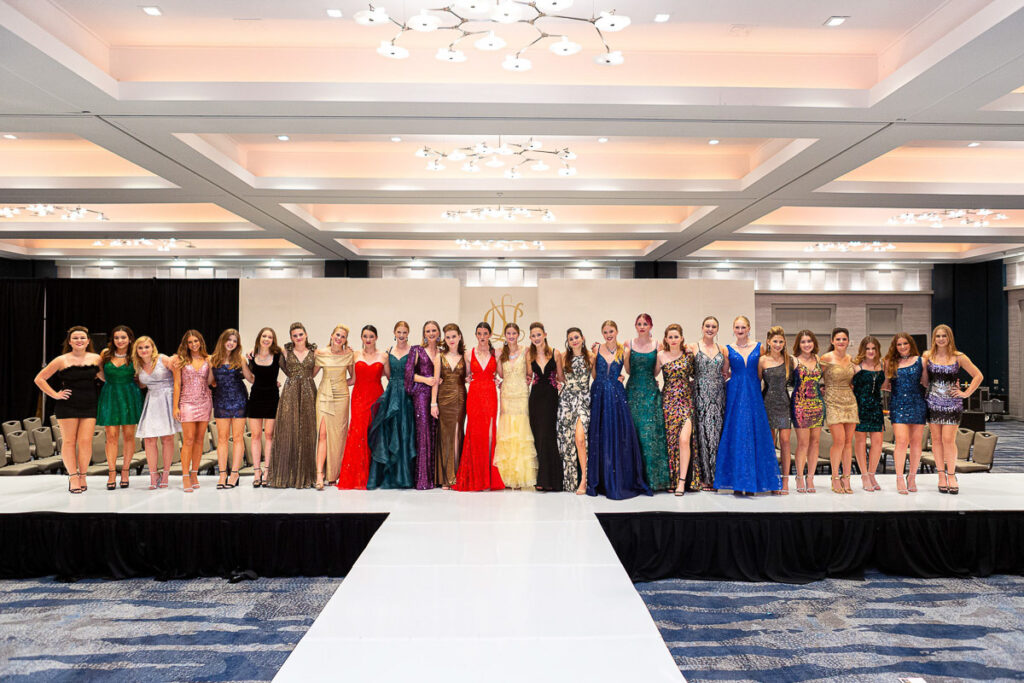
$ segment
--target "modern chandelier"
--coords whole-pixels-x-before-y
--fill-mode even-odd
[[[568,177],[575,175],[578,170],[567,162],[578,158],[568,147],[550,150],[542,149],[542,143],[532,138],[522,143],[505,143],[499,135],[497,147],[482,141],[470,146],[456,148],[446,152],[424,145],[416,150],[415,155],[421,158],[429,159],[426,168],[431,171],[440,171],[446,168],[444,161],[455,162],[465,161],[461,166],[462,172],[475,173],[481,171],[481,165],[493,168],[510,167],[504,171],[504,176],[509,179],[516,179],[522,177],[522,168],[527,166],[530,170],[540,173],[550,170],[552,166],[545,162],[545,158],[555,164],[561,164],[557,171],[558,175]],[[501,158],[508,157],[508,164]]]
[[[473,240],[459,239],[455,241],[457,246],[461,249],[466,250],[476,249],[481,250],[492,250],[513,251],[536,250],[544,251],[545,247],[542,241],[508,240]]]
[[[539,217],[546,222],[551,222],[555,221],[555,215],[549,209],[506,206],[500,206],[494,207],[478,207],[470,209],[446,210],[440,215],[443,219],[454,222],[458,222],[464,217],[476,220],[483,220],[489,218],[498,218],[514,222],[519,217]]]
[[[815,244],[804,248],[804,252],[823,252],[836,251],[844,253],[851,251],[874,252],[885,252],[897,249],[892,243],[884,243],[877,241],[867,242],[851,241],[849,242],[824,242]]]
[[[538,23],[546,19],[558,19],[586,23],[592,26],[605,51],[593,59],[598,65],[615,66],[625,62],[621,51],[613,51],[603,34],[621,31],[631,24],[629,17],[616,14],[614,10],[600,12],[598,16],[589,18],[569,16],[559,13],[570,8],[574,0],[456,0],[451,4],[441,8],[425,9],[404,21],[400,21],[389,15],[385,8],[368,4],[368,9],[357,12],[354,16],[355,23],[366,26],[376,26],[391,23],[399,28],[398,34],[390,40],[382,41],[376,52],[386,58],[403,59],[409,57],[409,50],[395,43],[408,31],[428,33],[440,30],[456,31],[457,35],[451,42],[438,48],[434,58],[442,61],[455,63],[467,61],[467,56],[459,47],[460,43],[471,36],[480,36],[473,44],[480,51],[497,51],[506,47],[508,43],[494,32],[493,27],[517,23],[529,25],[538,33],[532,41],[519,47],[505,57],[502,67],[510,71],[528,71],[533,63],[522,54],[541,41],[551,41],[547,48],[556,55],[567,56],[579,53],[583,46],[570,40],[566,34],[546,32]],[[442,17],[452,23],[442,25]]]
[[[943,228],[948,223],[971,227],[987,227],[992,220],[1002,221],[1008,219],[1007,215],[986,209],[948,209],[944,210],[936,210],[919,213],[905,212],[893,217],[888,220],[889,225],[917,225],[926,224],[934,228]]]
[[[99,247],[111,247],[115,248],[124,247],[151,247],[160,252],[168,252],[175,248],[195,248],[194,244],[187,240],[178,240],[174,238],[159,239],[141,238],[123,239],[117,238],[108,240],[95,240],[92,246]]]
[[[102,212],[77,206],[73,207],[48,204],[29,204],[31,205],[7,206],[0,207],[0,218],[15,218],[23,212],[39,217],[59,214],[62,220],[76,221],[88,217],[98,221],[108,220]]]

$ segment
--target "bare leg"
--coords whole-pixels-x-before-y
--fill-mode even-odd
[[[254,472],[254,485],[261,481],[262,468],[261,470],[262,446],[263,419],[250,419],[250,427],[252,438],[252,443],[251,447]]]
[[[316,486],[317,490],[322,490],[324,485],[324,470],[327,458],[328,439],[327,435],[326,418],[321,420],[319,429],[316,458],[317,475]]]
[[[268,419],[264,421],[264,465],[263,480],[266,481],[269,474],[269,469],[271,465],[273,438],[276,421],[273,419]]]
[[[690,442],[692,431],[692,420],[687,419],[680,430],[678,443],[677,464],[679,476],[675,492],[680,495],[684,493],[686,489],[686,477],[691,457],[690,446]]]
[[[157,438],[151,437],[143,439],[147,463],[150,476],[150,490],[158,489],[160,473],[158,470],[158,451]]]
[[[819,450],[821,427],[814,427],[810,429],[810,437],[808,446],[807,465],[807,493],[816,493],[816,489],[814,483],[814,477],[817,467],[817,455]]]
[[[870,437],[869,468],[870,475],[874,490],[881,490],[875,477],[876,471],[882,455],[882,448],[883,432],[871,432]]]
[[[78,432],[81,420],[74,418],[58,419],[58,423],[63,437],[63,446],[61,453],[63,465],[69,476],[69,489],[73,492],[79,491],[84,480],[84,473],[79,477],[80,468],[77,455],[78,440]]]
[[[907,449],[911,438],[910,429],[911,426],[906,424],[893,424],[894,441],[895,441],[893,457],[894,457],[894,465],[896,473],[897,489],[900,494],[907,494],[907,489],[906,484],[903,479],[905,470],[907,455]],[[920,448],[920,436],[918,439],[918,448]]]
[[[208,422],[197,422],[197,431],[196,438],[193,444],[190,469],[190,473],[193,489],[199,489],[198,473],[198,469],[201,463],[203,448],[207,431]]]
[[[121,488],[127,488],[129,481],[129,474],[132,460],[134,456],[134,452],[135,446],[134,442],[137,425],[124,425],[119,428],[121,430],[123,447],[121,474]]]
[[[796,473],[797,481],[796,483],[798,490],[805,490],[805,486],[801,486],[801,481],[804,477],[804,473],[807,462],[807,457],[810,440],[810,429],[806,428],[796,428],[797,442],[797,447],[795,456],[796,464]],[[812,473],[808,472],[808,480]]]
[[[105,426],[105,453],[108,471],[107,489],[113,489],[116,485],[116,478],[118,447],[118,426]]]
[[[924,425],[909,425],[909,436],[910,466],[908,471],[907,484],[907,490],[910,492],[916,492],[916,476],[920,463],[922,448],[922,444]]]
[[[574,435],[580,470],[580,483],[576,491],[576,495],[585,495],[587,486],[587,448],[586,433],[583,427],[581,419],[577,419]]]
[[[218,439],[217,448],[217,455],[219,475],[218,479],[217,488],[222,490],[225,486],[228,473],[228,453],[230,446],[229,439],[233,420],[229,418],[219,418],[216,423]]]
[[[873,491],[873,484],[870,476],[871,472],[867,464],[867,433],[854,431],[854,455],[861,474],[863,491]]]
[[[790,445],[790,429],[780,429],[778,432],[778,440],[780,452],[780,459],[782,482],[782,486],[781,493],[788,494],[788,480],[791,460]]]
[[[193,488],[190,475],[190,471],[192,466],[192,455],[193,445],[197,437],[198,427],[199,423],[191,422],[186,422],[182,424],[182,437],[181,458],[183,481],[183,490],[186,492],[192,492]]]
[[[842,424],[838,423],[828,425],[833,437],[833,442],[829,451],[829,457],[832,476],[834,482],[841,474],[841,459],[845,444],[846,435]],[[832,491],[842,493],[842,490],[836,491],[834,484]]]
[[[854,423],[844,423],[838,427],[844,434],[844,440],[843,449],[841,455],[843,488],[846,493],[853,493],[850,481],[852,466],[852,456],[853,440],[855,425]]]
[[[174,435],[160,437],[162,444],[162,464],[161,479],[159,484],[159,488],[168,488],[169,476],[173,458],[174,444]]]
[[[231,473],[233,480],[228,482],[233,486],[238,485],[239,471],[242,466],[244,454],[244,442],[245,418],[234,418],[230,420],[233,440],[233,447]]]

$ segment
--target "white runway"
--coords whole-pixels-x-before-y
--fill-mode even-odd
[[[283,682],[333,680],[386,682],[559,680],[564,681],[683,681],[682,677],[645,606],[616,557],[593,513],[603,512],[875,512],[899,510],[1024,510],[1024,474],[976,474],[960,476],[960,496],[939,495],[935,475],[918,476],[919,494],[898,496],[893,475],[879,476],[882,492],[864,493],[855,480],[855,495],[832,495],[825,475],[815,478],[819,493],[749,498],[700,493],[678,498],[664,494],[621,501],[552,493],[517,492],[473,493],[398,491],[353,492],[253,489],[248,484],[228,492],[214,490],[215,477],[204,477],[200,492],[185,495],[179,487],[153,492],[144,489],[149,479],[135,478],[131,489],[108,492],[102,487],[106,477],[91,479],[88,493],[73,496],[60,489],[67,478],[44,476],[11,478],[0,482],[0,514],[33,511],[139,513],[307,513],[386,512],[390,515],[274,680]]]

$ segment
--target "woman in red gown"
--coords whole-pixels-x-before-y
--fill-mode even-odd
[[[477,347],[467,351],[466,366],[469,370],[469,380],[470,384],[466,401],[467,425],[463,447],[454,490],[463,491],[504,490],[505,486],[497,469],[493,464],[498,403],[496,384],[496,375],[500,376],[501,370],[490,343],[491,327],[484,321],[476,327]]]
[[[373,325],[367,325],[362,329],[361,336],[363,346],[361,351],[357,353],[354,366],[355,381],[351,396],[351,415],[347,440],[345,445],[337,488],[342,489],[366,489],[369,472],[370,452],[367,435],[374,404],[383,393],[382,376],[389,376],[389,366],[386,356],[376,350],[377,330]]]

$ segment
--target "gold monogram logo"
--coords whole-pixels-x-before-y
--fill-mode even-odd
[[[500,304],[491,299],[491,307],[485,313],[482,319],[490,325],[492,329],[492,338],[502,338],[502,332],[506,324],[511,323],[518,323],[519,318],[524,314],[523,308],[524,302],[512,303],[512,298],[510,294],[503,294],[500,300]]]

